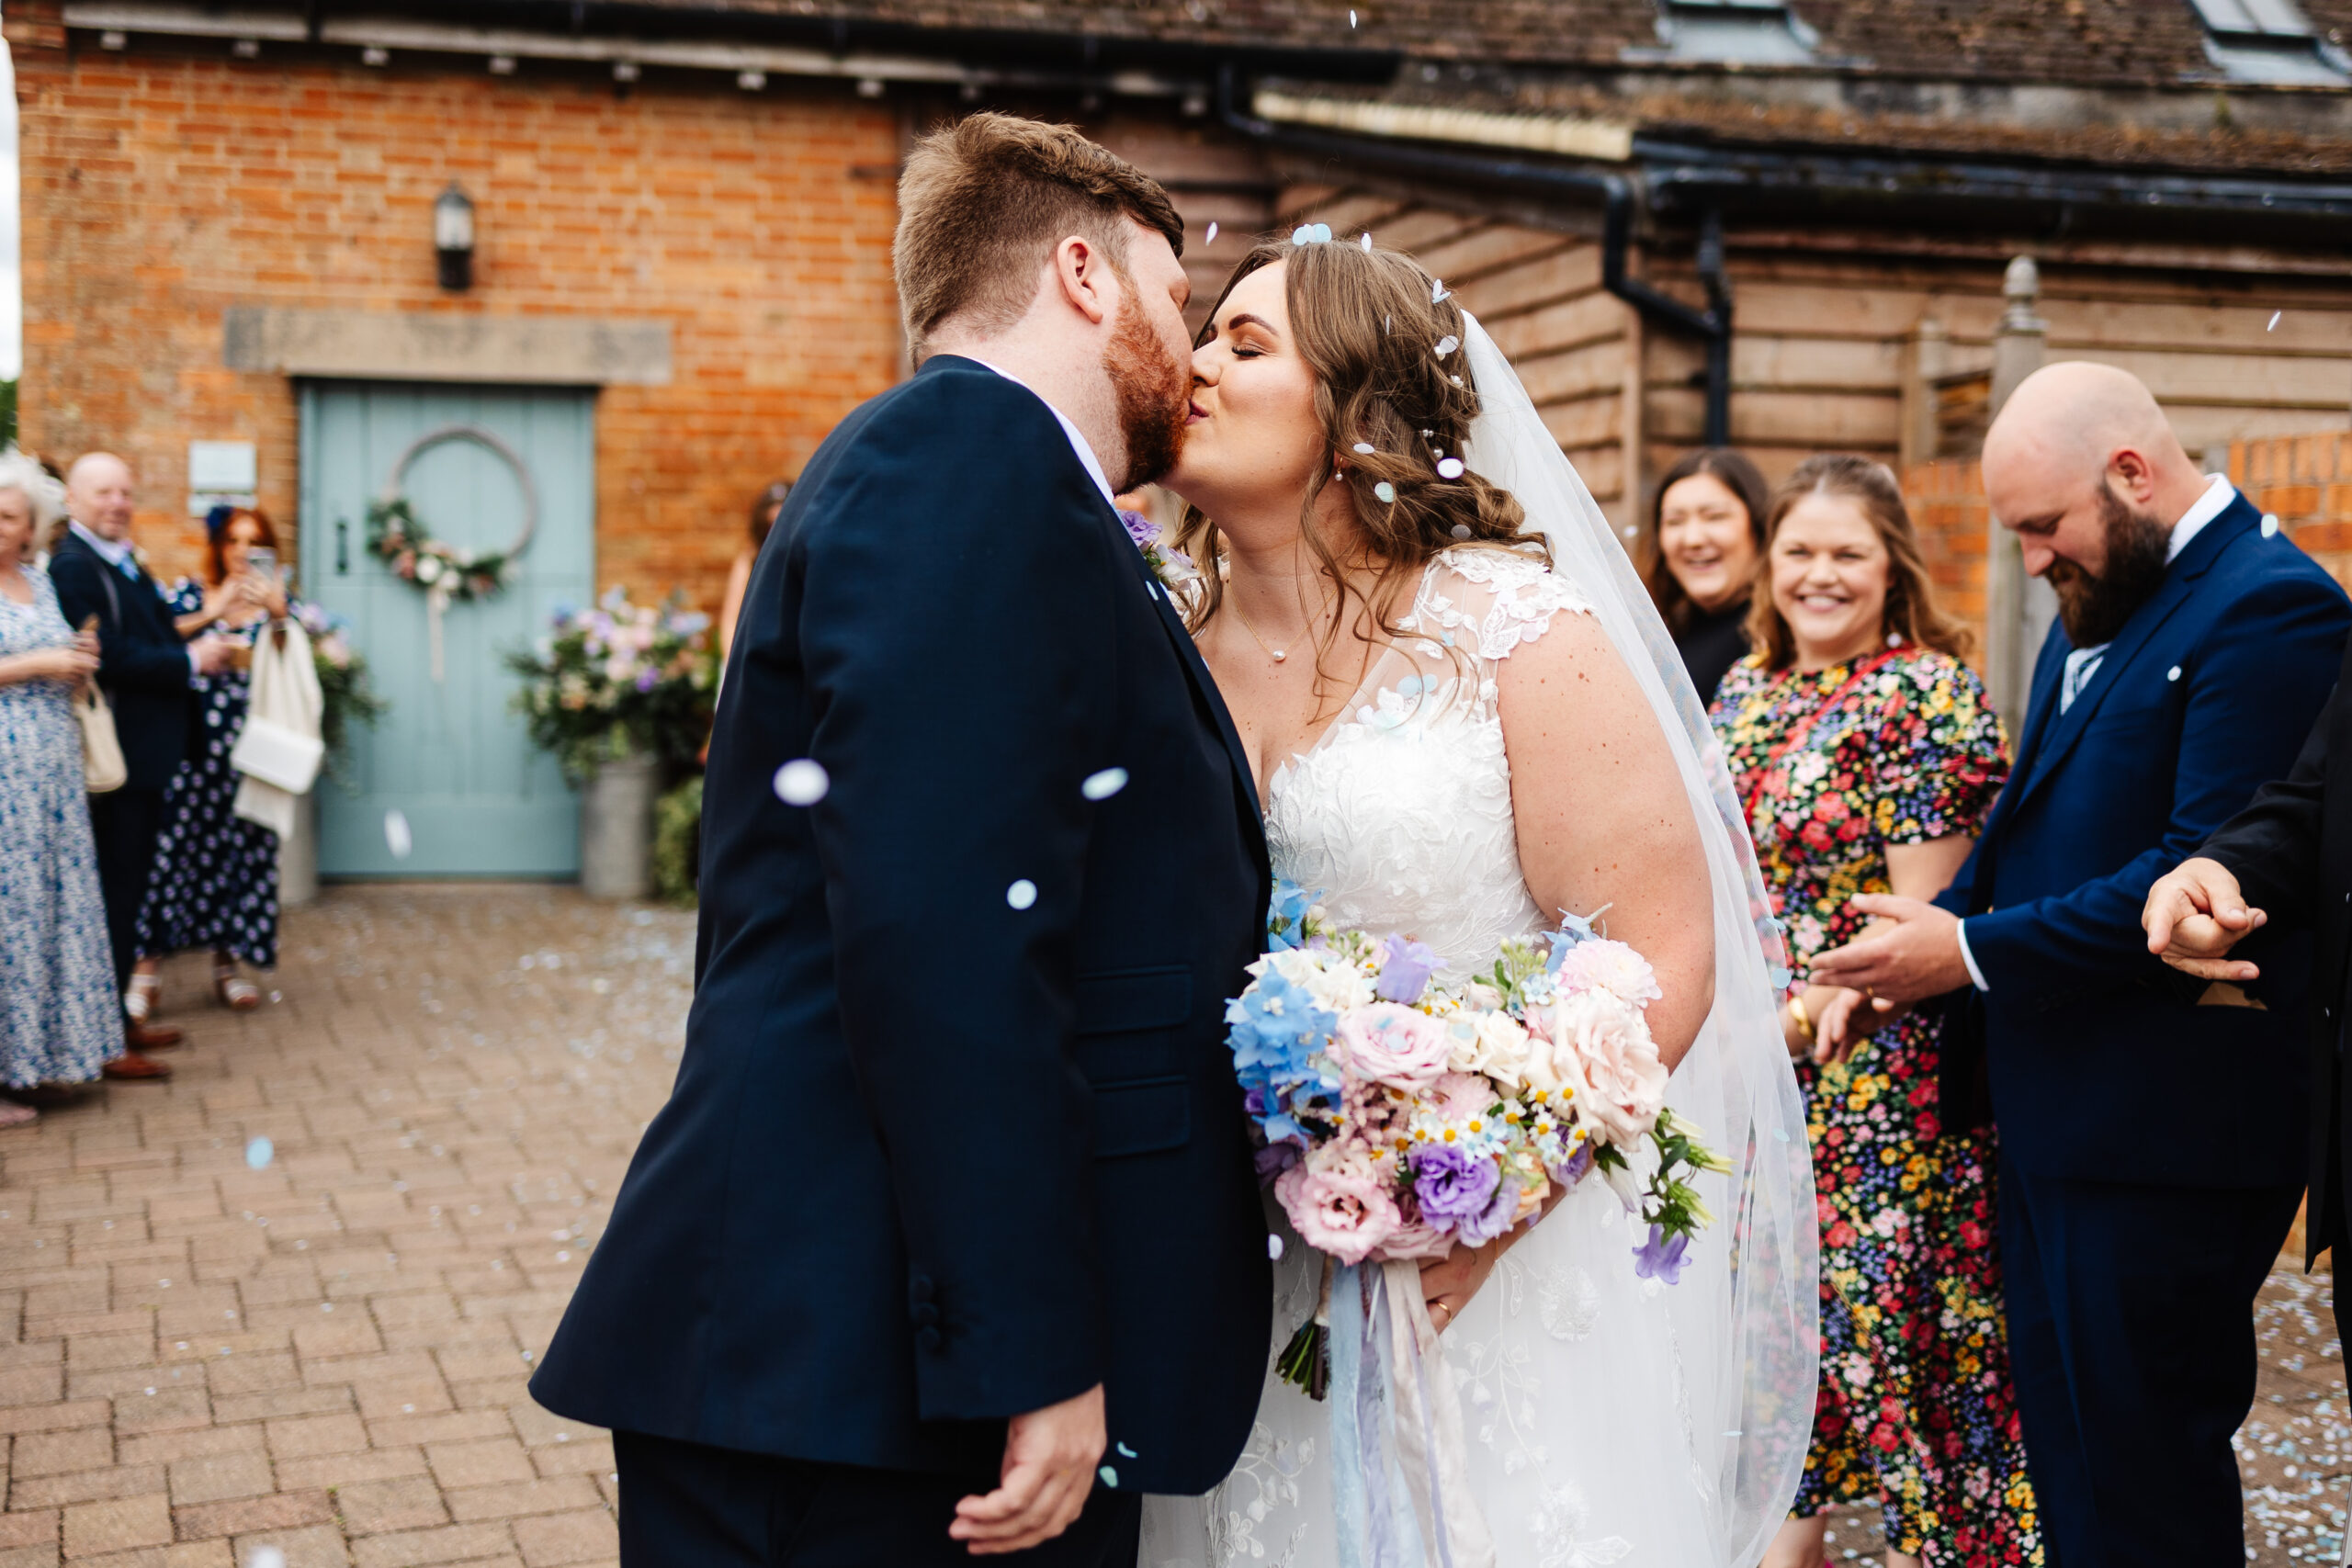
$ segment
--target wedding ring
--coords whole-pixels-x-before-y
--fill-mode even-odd
[[[1449,1325],[1454,1314],[1454,1309],[1448,1303],[1442,1301],[1432,1303],[1432,1310],[1442,1310],[1446,1313]]]

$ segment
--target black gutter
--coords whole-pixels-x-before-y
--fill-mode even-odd
[[[1218,69],[1217,114],[1227,128],[1259,141],[1440,181],[1524,188],[1569,197],[1580,206],[1599,200],[1602,210],[1602,287],[1635,308],[1646,321],[1699,336],[1708,344],[1704,443],[1710,446],[1729,445],[1731,302],[1719,215],[1703,217],[1697,265],[1710,304],[1702,310],[1626,275],[1634,208],[1634,186],[1623,175],[1511,157],[1462,153],[1277,124],[1243,112],[1238,103],[1236,69],[1228,62]]]

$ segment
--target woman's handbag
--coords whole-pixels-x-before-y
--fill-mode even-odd
[[[254,651],[248,714],[230,757],[231,766],[243,774],[232,809],[237,816],[270,828],[283,838],[294,828],[294,799],[312,788],[324,760],[321,728],[323,702],[308,636],[290,617],[273,630],[265,630]]]
[[[85,788],[91,794],[107,793],[121,788],[127,782],[127,767],[110,707],[93,679],[74,699],[74,709],[82,732]]]

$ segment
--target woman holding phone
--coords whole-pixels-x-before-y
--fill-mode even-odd
[[[164,954],[209,946],[213,953],[212,989],[220,1004],[240,1011],[258,1006],[261,991],[239,966],[274,968],[277,937],[277,835],[233,813],[241,776],[229,761],[249,711],[252,645],[290,608],[277,569],[277,537],[266,515],[255,509],[218,507],[208,519],[204,581],[184,578],[167,592],[183,637],[212,631],[242,643],[228,670],[194,680],[191,746],[167,789],[154,866],[137,921],[138,956],[124,1005],[134,1021],[146,1021],[160,1001],[158,961]]]

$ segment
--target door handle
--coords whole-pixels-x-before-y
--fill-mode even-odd
[[[348,542],[349,525],[347,518],[338,516],[335,525],[336,544],[335,569],[338,575],[347,575],[349,570]]]

